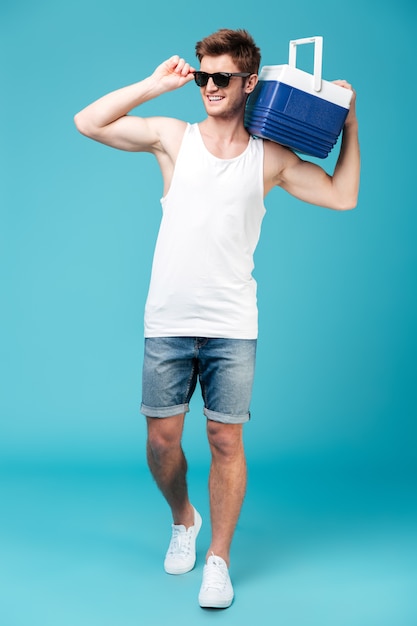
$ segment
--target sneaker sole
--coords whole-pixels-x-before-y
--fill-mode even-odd
[[[233,596],[231,599],[227,599],[220,601],[221,600],[216,601],[207,599],[208,600],[204,600],[204,598],[199,598],[199,604],[201,608],[217,608],[219,609],[226,608],[230,607],[233,601]]]

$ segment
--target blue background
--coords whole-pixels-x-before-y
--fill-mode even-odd
[[[0,265],[0,423],[1,515],[0,612],[4,626],[85,624],[89,626],[157,624],[181,610],[186,624],[228,619],[228,623],[251,623],[264,609],[266,622],[294,626],[417,624],[416,588],[416,311],[415,104],[415,50],[417,10],[412,0],[336,3],[327,0],[258,5],[235,0],[196,6],[187,2],[142,4],[130,0],[120,4],[96,0],[3,2],[0,9],[1,94]],[[122,153],[88,141],[75,131],[73,114],[106,92],[144,78],[163,60],[176,52],[194,63],[194,42],[220,27],[248,28],[262,50],[262,64],[286,63],[289,39],[315,35],[324,36],[323,78],[347,78],[357,89],[363,176],[357,210],[340,214],[298,202],[278,189],[271,191],[256,260],[260,315],[260,338],[251,423],[245,429],[249,469],[248,495],[235,538],[232,573],[238,599],[227,613],[201,612],[196,603],[202,559],[209,536],[208,523],[203,527],[198,569],[187,577],[166,577],[160,569],[169,529],[169,512],[148,475],[144,460],[145,428],[139,412],[144,305],[160,215],[161,182],[157,165],[149,155]],[[206,482],[209,459],[200,399],[195,395],[183,442],[189,459],[192,498],[207,518]],[[198,90],[192,84],[141,107],[144,115],[171,115],[193,122],[205,117]],[[312,70],[312,50],[301,49],[297,56],[300,68]],[[331,172],[338,150],[320,164]]]

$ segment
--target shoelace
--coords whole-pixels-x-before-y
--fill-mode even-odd
[[[186,530],[182,527],[173,526],[172,536],[168,552],[171,555],[181,558],[185,558],[190,554],[191,544],[191,534],[190,529]]]
[[[211,588],[219,590],[223,589],[227,581],[227,570],[222,562],[214,559],[205,567],[204,580],[204,588],[206,589]]]

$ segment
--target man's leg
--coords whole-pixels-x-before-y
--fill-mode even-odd
[[[176,526],[181,524],[188,528],[194,524],[194,510],[189,500],[186,477],[187,471],[187,462],[181,446],[181,441],[184,423],[184,414],[164,418],[147,418],[148,435],[147,446],[147,459],[150,470],[156,482],[172,511],[173,522]]]
[[[196,385],[197,373],[194,357],[194,339],[185,337],[165,337],[160,338],[146,338],[145,343],[141,412],[147,417],[148,438],[147,443],[147,457],[150,470],[157,484],[171,509],[173,520],[171,538],[164,562],[164,570],[170,574],[183,574],[193,569],[196,559],[196,539],[202,524],[201,517],[189,501],[187,483],[187,463],[181,446],[185,414],[188,410],[188,404]]]
[[[193,569],[196,559],[196,539],[202,524],[201,517],[189,501],[186,477],[187,469],[187,463],[181,445],[181,440],[184,422],[184,414],[166,418],[147,418],[148,428],[147,455],[150,470],[171,509],[173,518],[171,539],[164,561],[164,569],[169,574],[177,575],[186,573]]]
[[[246,463],[243,442],[243,424],[250,419],[249,408],[253,381],[256,351],[256,340],[213,339],[208,341],[200,357],[200,377],[205,405],[204,411],[207,418],[207,432],[212,457],[209,483],[212,536],[199,595],[199,603],[201,607],[226,608],[232,604],[234,593],[228,569],[230,562],[230,548],[246,490]]]
[[[207,557],[213,554],[222,557],[228,566],[230,562],[230,547],[243,502],[246,488],[246,463],[243,442],[243,424],[226,424],[208,420],[207,425],[208,436],[212,457],[209,481],[211,526],[212,526],[212,538]]]
[[[228,608],[233,601],[234,593],[228,570],[230,559],[230,547],[246,490],[246,464],[242,436],[243,424],[227,424],[208,420],[207,426],[212,458],[209,481],[212,539],[207,555],[207,562],[204,567],[202,583],[199,594],[199,603],[201,607],[218,608]]]

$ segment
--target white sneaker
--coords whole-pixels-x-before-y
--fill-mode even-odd
[[[234,593],[227,566],[223,559],[213,554],[208,560],[206,565],[204,566],[202,583],[198,598],[200,606],[204,608],[226,608],[231,605],[234,597]]]
[[[187,573],[193,569],[196,561],[196,539],[202,524],[202,518],[194,507],[194,525],[187,529],[184,525],[178,525],[172,524],[172,535],[164,563],[164,568],[167,573],[177,575]]]

